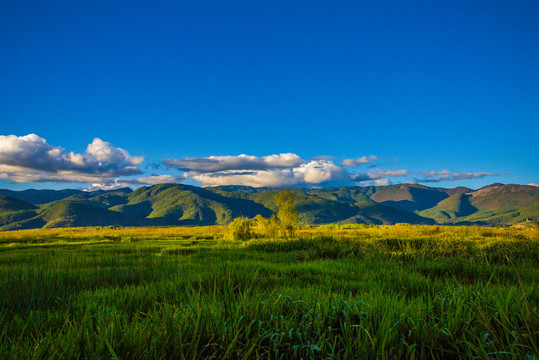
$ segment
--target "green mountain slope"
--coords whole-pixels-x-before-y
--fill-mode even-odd
[[[504,226],[516,224],[526,221],[528,219],[536,222],[539,218],[539,204],[532,205],[517,209],[500,211],[498,210],[481,210],[469,216],[458,219],[453,223],[458,224],[473,224],[497,226]]]
[[[434,206],[439,202],[449,196],[445,191],[442,191],[438,188],[430,188],[426,186],[414,184],[401,184],[399,185],[392,185],[384,187],[374,193],[370,198],[374,201],[381,204],[395,207],[410,212],[425,210]]]
[[[0,213],[5,212],[19,211],[26,210],[33,210],[38,208],[31,204],[10,196],[0,195]]]
[[[150,218],[160,218],[180,224],[227,224],[236,217],[243,216],[253,217],[257,215],[270,216],[272,212],[262,205],[251,200],[238,197],[228,197],[199,187],[176,184],[154,185],[148,188],[144,187],[137,190],[129,195],[129,203],[123,207],[117,207],[113,210],[122,211],[148,211],[151,207],[151,211],[146,216]],[[142,205],[136,204],[145,203]]]
[[[43,208],[51,207],[63,202],[72,202],[83,203],[103,208],[109,208],[113,206],[125,204],[128,202],[128,195],[122,192],[114,192],[99,194],[97,196],[95,192],[86,192],[79,194],[73,195],[63,199],[40,205],[42,209]]]
[[[23,211],[1,212],[0,215],[0,228],[7,225],[15,223],[21,221],[33,218],[37,216],[37,212],[32,210],[21,210]]]
[[[120,188],[122,189],[108,190],[99,190],[91,192],[73,189],[55,190],[41,190],[31,189],[19,191],[15,191],[4,189],[0,189],[0,195],[6,195],[23,201],[32,204],[37,205],[51,203],[59,200],[63,200],[75,195],[83,195],[91,197],[95,197],[100,195],[109,193],[122,194],[128,194],[133,191],[129,188]]]
[[[120,212],[128,215],[145,218],[151,214],[153,210],[151,201],[146,200],[142,201],[132,204],[125,204],[113,206],[109,210]]]
[[[299,195],[296,207],[299,217],[299,222],[303,224],[317,224],[337,222],[347,219],[357,213],[357,209],[351,204],[347,202],[342,202],[312,195],[305,195],[309,191],[298,191],[295,188]],[[232,192],[221,187],[208,189],[224,197],[248,200],[261,205],[267,210],[266,215],[260,214],[267,217],[277,212],[277,208],[274,202],[274,194],[281,189],[267,189],[261,192],[253,192],[241,190],[240,192]]]
[[[322,224],[342,221],[357,214],[358,209],[352,204],[310,196],[300,196],[296,205],[296,209],[299,215],[299,222],[305,224]]]
[[[391,207],[377,204],[364,195],[372,191],[371,187],[362,188],[358,187],[344,187],[340,188],[316,189],[294,189],[299,195],[296,207],[299,217],[299,222],[303,224],[352,223],[379,224],[393,224],[401,222],[408,222],[416,224],[426,224],[435,223],[430,219],[426,219],[414,214]],[[231,192],[219,187],[209,189],[225,196],[244,198],[262,204],[267,208],[275,212],[278,211],[273,201],[273,195],[280,189],[267,189],[261,192],[250,192],[243,188],[238,192]]]
[[[494,184],[482,188],[474,192],[473,193],[471,200],[472,205],[481,210],[515,209],[532,205],[536,203],[539,199],[539,187],[526,185],[520,185],[510,184],[506,185],[500,184]]]
[[[146,225],[151,225],[151,223],[145,219],[141,219],[87,204],[83,203],[71,202],[65,201],[44,209],[39,212],[35,217],[14,222],[7,225],[3,226],[2,230],[28,229],[38,227],[48,228],[61,227],[101,226],[112,225],[137,226]]]
[[[18,199],[8,196],[4,195],[0,195],[0,227],[19,221],[25,220],[37,216],[37,207],[33,205]]]
[[[356,206],[358,209],[357,214],[341,222],[342,223],[358,223],[388,225],[399,223],[422,224],[428,225],[435,224],[434,220],[420,216],[416,214],[386,205],[376,204],[366,202],[361,203],[357,203]]]
[[[79,190],[72,189],[58,190],[39,190],[31,189],[19,191],[13,191],[4,189],[0,189],[0,194],[9,196],[23,201],[35,205],[39,204],[43,204],[67,198],[67,197],[78,194],[83,193],[83,191]]]
[[[539,218],[537,208],[539,201],[539,188],[534,186],[509,184],[508,185],[498,184],[493,184],[467,194],[456,194],[440,202],[435,206],[419,213],[423,216],[432,218],[442,223],[463,224],[496,225],[509,225],[524,221],[528,218],[537,220]]]
[[[77,190],[63,191],[26,190],[22,192],[11,191],[17,196],[0,195],[0,230],[52,227],[121,225],[126,226],[155,225],[201,225],[226,224],[240,216],[252,218],[259,214],[267,218],[277,211],[274,201],[274,194],[282,189],[268,188],[254,188],[242,186],[228,186],[207,188],[178,184],[163,184],[147,187],[142,187],[134,191],[123,189],[112,191],[82,192]],[[301,224],[348,223],[385,224],[405,223],[422,224],[440,224],[512,225],[530,219],[535,220],[539,219],[539,188],[531,186],[494,184],[475,191],[462,187],[452,189],[434,188],[413,184],[403,184],[379,187],[341,187],[317,189],[294,189],[299,194],[296,206]],[[52,197],[56,200],[36,206],[19,198],[30,196],[35,204]]]
[[[369,197],[376,191],[374,186],[366,187],[362,187],[355,186],[351,187],[340,187],[334,188],[312,189],[299,189],[298,193],[306,195],[314,196],[330,200],[339,201],[350,203],[365,202],[373,202]]]
[[[429,209],[421,211],[419,214],[425,217],[432,218],[438,221],[442,221],[470,215],[478,211],[470,202],[471,195],[461,193],[457,193],[441,201],[435,206]]]

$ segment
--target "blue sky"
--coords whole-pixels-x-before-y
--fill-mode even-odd
[[[231,1],[29,2],[3,0],[0,9],[0,187],[13,189],[40,188],[137,186],[172,180],[197,185],[240,184],[280,186],[308,186],[384,184],[412,181],[443,187],[465,186],[476,188],[495,182],[528,184],[539,183],[539,21],[539,1],[367,1],[317,2]],[[211,169],[200,166],[209,162],[217,165]]]

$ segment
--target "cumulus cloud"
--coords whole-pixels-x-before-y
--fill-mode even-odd
[[[48,144],[46,140],[34,134],[24,136],[0,136],[0,179],[9,179],[15,182],[73,182],[92,184],[88,189],[113,189],[130,186],[152,185],[164,183],[175,183],[190,179],[197,181],[206,186],[227,185],[242,185],[258,187],[313,186],[354,184],[381,186],[391,184],[391,179],[415,174],[423,177],[413,181],[426,183],[433,182],[472,179],[501,175],[487,172],[469,173],[444,170],[440,171],[411,172],[407,170],[388,170],[367,168],[365,172],[350,173],[346,168],[368,164],[372,167],[379,165],[381,159],[373,155],[343,160],[340,165],[335,163],[335,158],[330,156],[317,156],[308,161],[293,153],[282,153],[259,157],[250,155],[226,156],[213,156],[201,158],[167,159],[160,163],[147,164],[146,169],[161,170],[163,166],[178,169],[181,175],[143,174],[139,167],[145,157],[130,155],[128,151],[95,137],[83,153],[68,152],[64,148]]]
[[[115,190],[128,187],[130,186],[130,184],[119,181],[119,179],[113,179],[116,180],[109,183],[95,183],[82,190],[85,191],[91,192],[92,191],[104,190],[106,191]]]
[[[374,180],[380,179],[386,177],[400,177],[408,175],[409,172],[406,170],[387,170],[377,169],[366,173],[356,173],[351,176],[351,179],[355,181]]]
[[[114,177],[138,175],[142,173],[137,166],[145,158],[138,156],[131,156],[126,150],[116,147],[109,143],[96,138],[89,144],[85,153],[80,154],[72,152],[67,152],[64,148],[48,144],[46,140],[35,134],[31,134],[24,136],[10,135],[6,136],[0,135],[0,178],[9,179],[15,182],[75,182],[86,183],[111,181]]]
[[[376,156],[366,156],[355,159],[345,159],[342,166],[335,164],[332,157],[326,156],[318,156],[307,162],[295,154],[286,153],[259,157],[246,155],[232,156],[212,156],[207,158],[169,159],[163,162],[168,167],[175,167],[184,172],[186,177],[197,181],[206,186],[237,185],[260,187],[304,186],[338,184],[340,185],[358,183],[362,185],[370,184],[377,185],[386,185],[390,183],[389,178],[406,176],[410,173],[406,170],[387,170],[377,169],[362,173],[350,174],[344,166],[356,166],[360,164],[368,164],[378,160]]]
[[[377,169],[364,173],[355,173],[350,176],[351,180],[360,184],[361,185],[375,185],[379,186],[391,184],[389,178],[394,177],[402,177],[407,175],[410,173],[406,170],[387,170]]]
[[[472,179],[476,179],[483,178],[489,176],[499,176],[500,174],[485,172],[470,173],[468,172],[457,172],[446,170],[439,171],[431,171],[421,172],[419,173],[425,177],[421,179],[416,179],[417,182],[429,183],[433,183],[443,181],[451,181]]]
[[[290,186],[313,185],[337,181],[345,181],[349,179],[349,175],[346,170],[330,161],[324,160],[315,160],[290,168],[254,170],[247,171],[243,170],[229,170],[213,172],[188,172],[187,176],[200,182],[204,185],[214,186],[221,185],[241,185],[257,187],[273,187]]]
[[[345,169],[335,164],[326,157],[320,158],[307,162],[297,155],[292,153],[282,153],[260,157],[242,154],[238,156],[212,156],[205,158],[167,159],[163,163],[168,167],[174,167],[186,172],[185,175],[207,186],[230,185],[241,185],[259,187],[273,187],[311,185],[345,180],[349,180],[349,174]]]
[[[317,184],[331,181],[344,180],[349,178],[349,174],[346,170],[330,161],[324,160],[316,160],[299,166],[299,167],[293,169],[294,175],[295,177],[308,184]]]
[[[177,183],[181,182],[185,180],[185,176],[181,175],[179,176],[163,175],[152,175],[135,178],[118,178],[112,179],[107,182],[93,183],[92,185],[85,189],[85,191],[106,190],[113,190],[133,186],[154,185],[168,183]]]
[[[112,146],[110,143],[103,141],[99,138],[95,138],[92,143],[87,146],[86,154],[93,155],[99,162],[120,164],[126,162],[132,165],[138,165],[144,160],[144,156],[138,156],[134,157],[129,155],[129,154],[126,150],[116,147]]]
[[[532,186],[539,187],[539,183],[530,183],[527,185]]]
[[[369,156],[364,156],[354,159],[344,159],[341,163],[342,166],[345,166],[352,167],[361,165],[374,163],[378,158],[378,157],[371,155]]]
[[[378,179],[365,182],[364,183],[363,181],[364,185],[371,184],[377,186],[385,186],[391,184],[389,178],[381,178],[383,179]]]
[[[238,156],[212,156],[204,158],[168,159],[162,162],[169,168],[177,168],[183,171],[195,171],[199,173],[207,173],[234,170],[255,170],[278,169],[295,167],[306,162],[296,154],[290,153],[278,154],[260,157],[242,154]]]

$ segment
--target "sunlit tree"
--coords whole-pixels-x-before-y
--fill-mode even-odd
[[[258,214],[255,218],[257,225],[257,227],[264,236],[268,238],[273,238],[277,237],[279,229],[279,223],[274,214],[269,218],[265,218]]]
[[[298,215],[295,206],[298,196],[297,192],[286,189],[279,193],[274,194],[274,200],[276,205],[278,209],[277,216],[279,220],[282,230],[289,236],[294,236],[297,227],[298,219]]]
[[[233,220],[229,225],[230,236],[232,240],[248,240],[252,238],[252,233],[251,231],[252,223],[250,219],[246,217],[238,217]]]

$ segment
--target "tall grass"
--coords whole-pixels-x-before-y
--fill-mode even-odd
[[[95,228],[40,230],[0,233],[0,358],[21,359],[41,358],[138,359],[170,358],[287,359],[293,358],[336,359],[360,358],[529,359],[539,356],[539,238],[537,230],[529,230],[423,226],[389,226],[341,228],[305,227],[293,239],[259,239],[246,242],[227,240],[225,227],[99,229]]]

